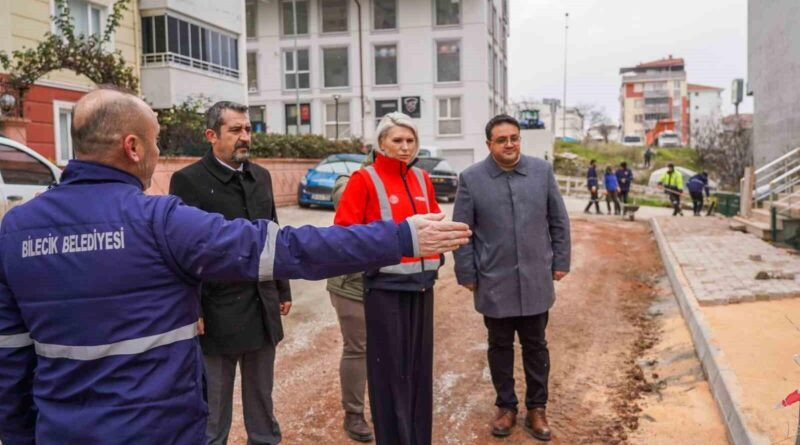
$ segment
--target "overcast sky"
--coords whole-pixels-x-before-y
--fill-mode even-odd
[[[564,13],[569,12],[567,87],[567,104],[591,103],[603,108],[615,122],[619,120],[619,91],[621,80],[619,68],[666,57],[670,54],[685,59],[688,82],[725,88],[722,94],[724,114],[734,113],[730,101],[730,85],[732,78],[747,78],[747,0],[510,0],[509,75],[509,93],[512,100],[549,97],[561,99],[563,94],[564,44]],[[739,112],[752,112],[752,98],[746,98]]]

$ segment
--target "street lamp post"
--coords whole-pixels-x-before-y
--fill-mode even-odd
[[[334,94],[333,97],[335,109],[335,140],[339,140],[339,119],[338,106],[338,102],[341,97],[339,94]]]

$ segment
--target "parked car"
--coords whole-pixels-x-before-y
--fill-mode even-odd
[[[658,135],[657,144],[658,147],[680,147],[681,143],[680,139],[677,133],[670,131],[665,131]]]
[[[439,149],[438,147],[430,146],[420,146],[417,156],[420,157],[438,157],[439,155]]]
[[[458,175],[451,165],[447,161],[440,158],[430,157],[421,157],[417,159],[416,166],[427,171],[429,175],[435,191],[436,198],[445,201],[454,200],[458,185]]]
[[[14,205],[19,204],[31,199],[60,180],[61,170],[55,165],[29,147],[10,139],[0,136],[0,211],[3,215],[7,209]]]
[[[622,141],[622,145],[625,146],[643,146],[643,140],[641,136],[635,135],[628,135],[623,137]]]
[[[337,178],[342,175],[350,175],[350,173],[360,168],[365,158],[364,154],[351,154],[335,154],[327,157],[318,163],[315,167],[311,168],[301,180],[298,191],[298,202],[301,207],[308,207],[312,205],[316,205],[324,207],[333,208],[332,193],[333,186]]]

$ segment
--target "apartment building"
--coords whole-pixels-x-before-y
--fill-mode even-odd
[[[25,96],[22,108],[25,138],[28,146],[59,165],[65,165],[73,156],[70,128],[74,104],[95,85],[84,76],[79,76],[69,70],[57,70],[49,73],[38,80]],[[57,31],[52,19],[55,9],[54,0],[0,1],[0,48],[8,53],[15,50],[36,47],[48,31],[53,32]],[[114,0],[69,0],[70,13],[74,21],[76,34],[102,34]],[[120,51],[128,64],[133,67],[135,74],[139,74],[138,11],[130,10],[125,13],[111,43],[111,49]]]
[[[644,139],[647,131],[655,127],[656,123],[671,121],[683,144],[687,145],[689,141],[689,115],[685,66],[683,58],[674,58],[670,55],[666,58],[619,69],[622,77],[620,95],[621,111],[620,120],[623,136],[638,135]]]
[[[244,1],[188,0],[138,0],[141,23],[138,27],[141,41],[141,92],[144,99],[155,109],[163,109],[185,102],[188,98],[202,95],[210,101],[227,100],[247,103],[244,40]]]
[[[697,147],[702,140],[704,134],[710,131],[718,131],[721,123],[722,115],[722,94],[723,88],[689,83],[687,86],[690,124],[690,146]]]
[[[507,49],[509,15],[508,0],[246,0],[246,11],[248,91],[252,120],[258,130],[288,134],[305,133],[321,134],[331,138],[363,137],[369,144],[374,141],[376,123],[387,113],[399,110],[413,117],[419,128],[421,145],[434,147],[459,170],[486,156],[484,127],[488,118],[505,110],[508,98]]]

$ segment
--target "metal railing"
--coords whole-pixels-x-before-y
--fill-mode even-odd
[[[208,62],[174,53],[166,52],[164,53],[157,53],[145,54],[141,56],[142,64],[143,67],[165,66],[177,66],[190,67],[206,73],[212,73],[231,78],[238,79],[240,75],[238,70],[226,67],[221,65]]]

